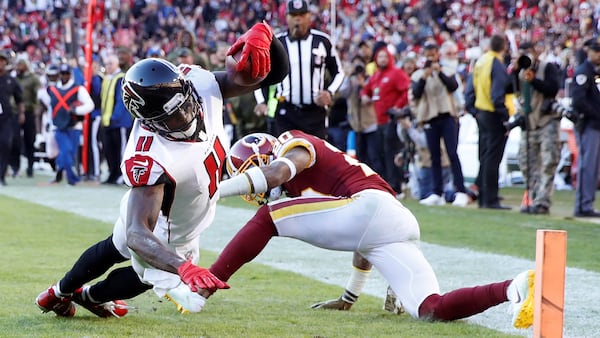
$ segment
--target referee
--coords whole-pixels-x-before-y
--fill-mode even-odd
[[[318,30],[310,29],[311,19],[308,2],[304,0],[292,0],[287,3],[286,19],[288,30],[276,35],[285,48],[289,56],[290,71],[287,77],[276,86],[275,96],[279,102],[275,116],[275,130],[269,131],[276,136],[287,130],[297,129],[323,138],[327,137],[327,109],[333,102],[332,97],[342,83],[344,76],[340,60],[336,51],[328,35]],[[266,115],[267,107],[264,92],[259,89],[254,93],[258,104],[255,110],[258,115]]]

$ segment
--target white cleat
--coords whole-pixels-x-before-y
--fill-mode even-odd
[[[534,301],[534,284],[535,274],[533,270],[528,270],[517,275],[513,280],[507,289],[507,298],[512,302],[511,309],[513,313],[512,322],[515,328],[525,329],[530,327],[533,323]]]
[[[404,313],[405,311],[393,290],[388,285],[386,297],[384,302],[383,309],[394,314],[399,314],[397,315]]]
[[[182,313],[196,313],[201,311],[206,302],[206,298],[202,296],[197,293],[191,291],[189,287],[185,284],[181,283],[177,288],[171,289],[165,294],[165,298],[173,302],[177,306],[177,310]]]

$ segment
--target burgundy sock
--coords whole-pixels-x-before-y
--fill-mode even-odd
[[[263,249],[271,238],[277,235],[276,229],[270,216],[268,207],[265,205],[259,209],[255,215],[234,237],[220,254],[217,260],[212,265],[209,270],[217,277],[225,282],[244,264],[255,258]]]
[[[506,291],[512,279],[506,281],[479,286],[459,289],[447,293],[443,295],[433,294],[426,298],[419,307],[419,316],[433,320],[449,321],[468,317],[486,310],[491,307],[507,301]]]

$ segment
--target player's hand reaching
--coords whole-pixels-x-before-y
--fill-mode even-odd
[[[270,57],[270,47],[273,37],[273,32],[271,27],[265,22],[256,24],[248,31],[244,34],[232,45],[226,55],[234,55],[240,50],[242,50],[242,54],[238,62],[236,70],[240,72],[246,67],[247,62],[251,62],[252,78],[265,77],[270,71],[271,66]]]
[[[312,305],[311,308],[316,309],[323,309],[347,311],[349,311],[353,304],[345,301],[340,298],[342,297],[339,298],[326,301],[319,302]]]
[[[185,263],[178,267],[177,271],[182,280],[188,285],[193,292],[197,292],[201,289],[229,289],[230,287],[227,283],[222,281],[212,274],[209,270],[193,264],[189,261],[186,261]]]

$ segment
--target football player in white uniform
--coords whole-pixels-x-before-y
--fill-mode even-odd
[[[125,183],[131,187],[121,200],[121,211],[111,236],[88,249],[60,281],[41,293],[35,301],[43,312],[53,311],[59,316],[73,317],[75,311],[74,302],[102,317],[116,316],[121,317],[127,313],[126,304],[119,300],[134,297],[152,287],[159,297],[164,296],[173,301],[181,312],[199,312],[206,300],[196,292],[202,288],[229,288],[227,284],[196,264],[199,257],[199,235],[213,220],[224,158],[228,149],[222,121],[223,99],[245,93],[281,81],[288,73],[287,55],[267,24],[261,23],[254,26],[237,40],[227,53],[233,55],[241,51],[241,57],[237,65],[238,72],[250,64],[249,70],[255,78],[264,78],[259,84],[244,86],[235,82],[235,72],[210,72],[193,65],[181,65],[177,67],[165,60],[152,58],[139,61],[128,70],[123,81],[123,100],[130,113],[136,118],[125,152],[121,167]],[[113,265],[131,258],[132,266],[112,270],[107,279],[92,286],[83,285],[101,275]]]
[[[244,195],[263,204],[256,213],[226,246],[209,270],[221,280],[226,282],[244,264],[258,255],[274,235],[294,238],[325,249],[356,252],[373,264],[388,282],[406,312],[415,318],[443,321],[455,320],[476,314],[498,304],[510,301],[513,305],[513,325],[520,328],[528,327],[533,322],[533,271],[522,272],[514,279],[441,293],[435,273],[419,248],[420,230],[415,216],[396,199],[393,189],[369,167],[351,158],[325,141],[295,129],[281,134],[277,140],[266,134],[250,134],[233,144],[227,159],[227,169],[233,177],[221,183],[220,196]],[[269,201],[277,189],[285,191],[287,198]],[[217,291],[214,287],[205,292]]]

